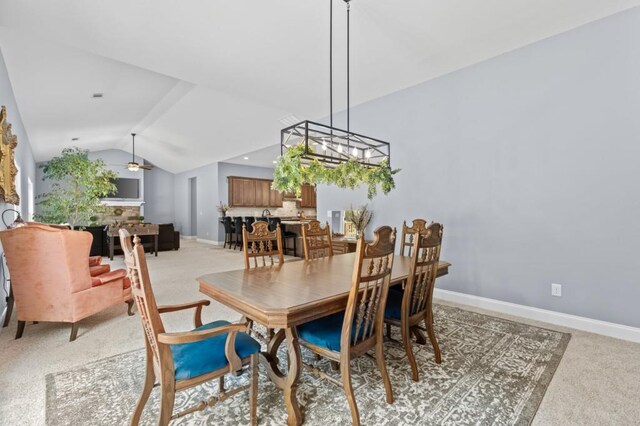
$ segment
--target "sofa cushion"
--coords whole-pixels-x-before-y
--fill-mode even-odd
[[[227,336],[227,332],[201,341],[170,346],[174,363],[175,375],[175,380],[181,380],[193,378],[219,369],[228,365],[228,361],[225,354],[225,347]],[[245,358],[260,351],[260,344],[245,333],[237,333],[235,343],[235,351],[240,358]],[[227,321],[219,320],[204,325],[192,331],[213,329],[219,327],[231,324]]]

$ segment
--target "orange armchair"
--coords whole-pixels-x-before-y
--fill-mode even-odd
[[[4,250],[11,279],[12,290],[15,301],[18,323],[16,340],[22,336],[26,321],[70,322],[72,326],[70,341],[76,340],[79,321],[118,303],[126,302],[129,306],[129,316],[133,304],[129,280],[124,269],[110,271],[108,267],[103,269],[101,274],[96,274],[96,266],[101,266],[96,258],[88,260],[93,236],[88,232],[65,230],[40,224],[30,224],[23,227],[0,231],[0,240]]]

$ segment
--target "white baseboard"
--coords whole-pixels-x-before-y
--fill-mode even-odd
[[[630,341],[640,343],[640,328],[598,320],[527,306],[467,294],[435,288],[434,297],[443,300],[489,310],[501,313],[575,329]]]
[[[196,241],[202,243],[220,246],[221,245],[223,245],[223,242],[214,240],[210,240],[206,239],[196,238]]]

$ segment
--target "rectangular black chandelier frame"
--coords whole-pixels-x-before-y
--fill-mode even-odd
[[[353,132],[306,120],[281,130],[281,156],[289,149],[302,144],[304,148],[301,158],[304,165],[315,159],[331,167],[353,160],[365,166],[379,166],[383,160],[387,160],[387,164],[390,168],[390,143]]]

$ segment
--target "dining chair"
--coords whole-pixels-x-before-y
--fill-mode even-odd
[[[433,317],[432,302],[441,249],[443,233],[443,226],[438,223],[432,223],[415,238],[410,269],[404,292],[389,292],[388,298],[384,314],[387,327],[392,325],[401,328],[402,341],[411,367],[413,381],[419,381],[418,370],[412,348],[411,337],[412,331],[417,337],[421,335],[418,325],[424,320],[428,335],[434,350],[436,363],[441,364],[441,354],[433,326]],[[427,342],[423,337],[421,341]]]
[[[302,235],[305,260],[311,260],[324,258],[333,256],[333,252],[330,227],[328,221],[324,227],[321,227],[320,222],[316,220],[312,220],[308,223],[302,225]]]
[[[214,405],[249,388],[249,408],[251,425],[257,424],[258,355],[261,345],[245,333],[247,325],[243,323],[232,324],[227,321],[220,320],[203,325],[201,318],[202,307],[210,305],[209,300],[201,300],[196,302],[177,305],[157,306],[150,279],[143,247],[138,236],[135,236],[133,245],[128,231],[122,228],[119,233],[125,257],[125,264],[132,283],[132,294],[138,308],[145,336],[146,356],[146,375],[143,390],[132,417],[131,424],[137,425],[150,394],[157,380],[161,391],[159,425],[168,425],[169,421]],[[175,393],[214,379],[219,379],[219,394],[173,415]],[[166,332],[160,314],[185,310],[195,309],[194,330],[183,332]],[[224,376],[229,373],[238,376],[246,365],[250,366],[250,384],[225,391],[224,386]]]
[[[244,222],[242,217],[235,217],[234,219],[235,237],[235,241],[234,250],[239,247],[242,248],[242,230],[244,226]]]
[[[396,230],[384,225],[374,232],[374,241],[371,245],[366,243],[362,235],[358,241],[351,288],[348,299],[346,310],[299,325],[297,329],[300,343],[316,354],[340,363],[341,382],[309,365],[305,366],[320,377],[326,379],[343,388],[351,411],[353,425],[360,425],[359,414],[351,380],[351,360],[366,354],[371,348],[375,348],[375,359],[384,383],[387,404],[393,403],[393,394],[384,359],[383,344],[383,333],[384,307],[386,303],[394,257]]]
[[[414,219],[412,222],[412,226],[408,227],[405,220],[403,223],[400,253],[401,256],[411,256],[415,238],[415,235],[423,232],[426,228],[427,221],[423,219]],[[409,251],[405,254],[405,248]]]
[[[255,268],[261,267],[274,266],[274,256],[277,256],[279,265],[284,264],[284,257],[282,243],[281,231],[279,223],[274,231],[269,231],[269,223],[265,221],[253,222],[253,229],[251,233],[243,226],[243,249],[245,269],[251,269],[251,258]],[[262,338],[267,342],[274,336],[274,329],[267,328],[267,332],[266,337],[262,335],[253,328],[253,320],[248,320],[247,324],[257,337]],[[262,259],[260,264],[258,259]]]
[[[233,233],[233,226],[231,217],[227,216],[226,215],[223,219],[223,223],[225,235],[225,239],[223,247],[225,249],[228,243],[230,249],[232,245]]]
[[[251,269],[251,259],[253,259],[255,267],[271,265],[274,265],[274,256],[277,256],[279,262],[281,265],[284,261],[281,232],[279,224],[274,231],[270,231],[267,222],[259,221],[253,223],[252,232],[248,231],[247,227],[242,228],[243,253],[244,255],[245,269]],[[259,265],[258,259],[261,259],[263,265]]]

